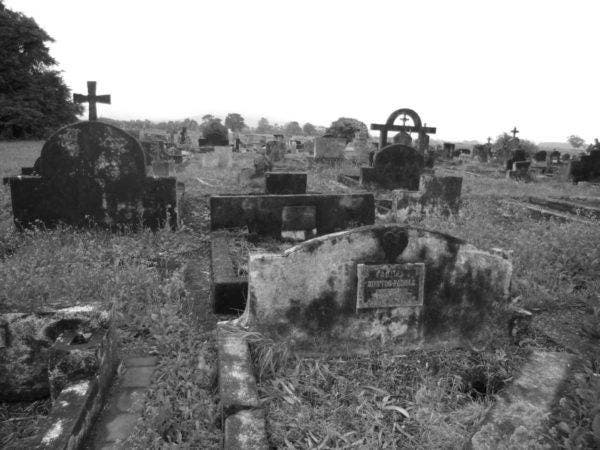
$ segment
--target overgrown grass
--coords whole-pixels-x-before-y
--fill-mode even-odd
[[[235,155],[233,168],[202,169],[193,159],[177,177],[186,183],[185,228],[174,233],[169,231],[113,234],[102,231],[64,229],[16,233],[13,228],[8,188],[0,185],[0,311],[90,302],[117,302],[123,315],[120,325],[127,351],[141,346],[159,354],[159,366],[145,402],[142,417],[128,442],[131,447],[167,447],[218,448],[221,432],[215,425],[217,396],[214,390],[215,346],[209,305],[205,302],[208,295],[209,248],[207,195],[219,193],[262,192],[264,184],[247,176],[253,155]],[[278,345],[265,344],[255,355],[261,375],[261,393],[268,406],[270,439],[276,446],[308,447],[313,446],[377,448],[385,444],[408,448],[456,448],[473,431],[489,404],[488,397],[474,393],[468,369],[479,370],[488,381],[511,377],[524,349],[503,347],[477,354],[467,350],[431,353],[393,351],[364,358],[296,359]],[[523,210],[502,203],[502,198],[531,196],[600,196],[596,186],[575,186],[548,180],[526,185],[499,178],[478,177],[463,173],[464,205],[458,217],[447,218],[431,215],[413,224],[459,236],[481,248],[500,247],[513,251],[516,303],[536,311],[535,334],[523,347],[555,349],[561,345],[581,350],[585,365],[572,376],[570,388],[548,422],[548,433],[560,446],[577,445],[591,432],[593,419],[599,412],[594,404],[600,361],[593,334],[600,310],[598,273],[600,268],[599,225],[532,220]],[[0,143],[0,175],[18,174],[21,166],[31,166],[42,143]],[[324,192],[353,192],[337,182],[337,174],[357,168],[348,162],[335,166],[315,166],[309,169],[309,190]],[[556,344],[535,336],[551,335]],[[465,169],[454,167],[446,172],[454,174]]]
[[[307,358],[288,358],[287,365],[279,361],[274,370],[262,372],[259,386],[262,401],[266,404],[271,445],[277,448],[460,448],[481,421],[490,405],[490,396],[498,392],[511,377],[526,354],[525,350],[507,348],[516,353],[509,356],[504,349],[481,353],[464,350],[429,352],[420,351],[404,352],[399,349],[388,349],[379,353],[362,356]],[[268,361],[263,345],[253,352],[257,361]]]

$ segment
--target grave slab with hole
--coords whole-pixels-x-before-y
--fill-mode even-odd
[[[17,312],[0,314],[0,402],[30,402],[51,397],[53,404],[46,421],[48,427],[38,438],[39,448],[79,448],[102,406],[116,368],[118,340],[114,330],[114,313],[112,309],[100,304],[86,304],[57,309],[51,308],[30,312]]]
[[[263,240],[278,242],[282,239],[298,241],[321,235],[359,226],[373,224],[375,219],[373,195],[369,193],[349,194],[332,194],[306,193],[306,173],[290,173],[274,172],[266,174],[267,190],[266,194],[234,195],[216,195],[210,197],[211,224],[211,268],[212,275],[211,296],[215,312],[223,314],[241,312],[245,308],[247,287],[247,277],[244,270],[239,270],[239,262],[232,257],[232,236],[225,230],[238,229],[247,229],[249,238],[256,242]],[[292,189],[295,193],[283,194],[279,192]]]
[[[440,348],[467,343],[472,346],[485,341],[498,332],[505,333],[515,315],[508,303],[512,264],[502,252],[481,250],[457,238],[437,232],[400,225],[372,225],[322,236],[303,242],[280,253],[250,253],[248,271],[248,301],[243,315],[233,323],[245,330],[257,331],[278,342],[284,340],[297,350],[350,353],[368,351],[381,344],[392,343],[407,348]]]
[[[89,101],[89,120],[69,125],[56,131],[45,143],[34,168],[23,168],[22,175],[4,178],[4,183],[10,186],[14,221],[18,228],[39,224],[49,227],[62,223],[77,226],[99,225],[112,228],[125,226],[138,229],[141,224],[154,230],[167,224],[174,228],[178,226],[178,205],[183,190],[174,177],[147,177],[145,155],[140,143],[131,135],[114,126],[97,121],[96,102],[110,103],[110,96],[95,96],[96,82],[88,82],[89,96],[74,95],[75,102]]]

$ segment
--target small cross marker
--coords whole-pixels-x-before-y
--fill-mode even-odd
[[[76,94],[73,95],[73,101],[76,103],[89,103],[89,121],[97,121],[97,116],[96,103],[104,103],[109,104],[111,103],[111,99],[110,95],[96,95],[96,81],[88,81],[87,84],[88,91],[88,95]]]
[[[517,133],[519,133],[519,131],[516,127],[516,125],[511,132],[513,134],[513,138],[515,138]]]
[[[490,144],[491,142],[491,137],[488,137],[487,139],[487,143]]]

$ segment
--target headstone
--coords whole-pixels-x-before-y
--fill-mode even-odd
[[[362,165],[370,165],[369,155],[374,151],[374,147],[372,146],[367,134],[361,133],[356,133],[354,138],[347,146],[345,150],[347,159],[350,159]]]
[[[155,229],[164,225],[169,216],[171,226],[177,226],[177,188],[175,178],[151,178],[146,176],[146,159],[141,145],[133,136],[114,126],[99,121],[90,121],[78,123],[61,128],[46,141],[35,165],[36,176],[7,178],[11,188],[14,219],[18,227],[28,226],[39,220],[47,226],[54,226],[61,222],[77,226],[99,225],[111,227],[124,225],[136,228],[141,224]],[[94,110],[90,107],[90,119]],[[87,98],[96,98],[90,94]]]
[[[561,163],[561,155],[559,151],[553,151],[550,155],[550,164],[555,165],[557,165]]]
[[[293,172],[265,172],[266,192],[268,194],[305,194],[307,189],[307,173]]]
[[[489,159],[491,155],[490,149],[490,145],[475,145],[473,149],[473,153],[474,157],[476,157],[478,161],[484,163],[488,162]]]
[[[452,176],[440,177],[429,174],[422,174],[419,184],[419,191],[395,190],[392,193],[392,214],[395,218],[397,222],[404,222],[408,217],[413,216],[417,217],[432,212],[438,213],[445,216],[453,214],[458,214],[461,202],[462,177],[456,177]]]
[[[579,160],[573,160],[570,162],[570,166],[568,170],[568,176],[570,180],[576,183],[582,181],[596,181],[600,180],[600,150],[593,149],[589,154],[583,154]]]
[[[450,143],[444,142],[443,145],[443,154],[446,159],[452,159],[454,156],[455,149],[455,145],[454,143]]]
[[[406,189],[416,191],[419,187],[419,179],[425,167],[425,161],[423,156],[414,148],[398,144],[394,144],[386,147],[375,154],[373,167],[361,167],[361,184],[365,186],[370,185],[386,189]]]
[[[316,137],[314,140],[314,153],[313,153],[315,160],[344,160],[344,152],[346,145],[346,140],[342,138],[324,137]]]
[[[281,254],[251,253],[249,260],[248,302],[244,314],[235,323],[251,331],[258,331],[277,341],[285,340],[297,350],[355,353],[368,350],[387,342],[408,348],[425,345],[435,348],[464,343],[471,345],[489,340],[491,336],[507,332],[511,316],[508,299],[512,267],[510,261],[494,254],[482,251],[458,239],[441,233],[397,225],[374,225],[323,236],[302,243]]]
[[[266,147],[266,155],[271,161],[275,162],[279,161],[283,159],[286,152],[286,147],[284,142],[279,140],[274,140],[276,141],[271,141],[267,142]]]
[[[529,171],[531,165],[531,161],[515,161],[512,165],[512,169],[507,172],[507,178],[512,179],[516,181],[523,181],[528,182],[533,180]]]
[[[194,161],[202,167],[209,168],[230,168],[233,160],[232,149],[230,146],[208,146],[199,148],[199,153],[194,156]]]

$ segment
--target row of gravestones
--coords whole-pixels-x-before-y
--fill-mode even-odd
[[[89,101],[90,120],[70,125],[56,131],[44,144],[41,153],[33,168],[23,168],[21,175],[4,178],[4,183],[10,185],[12,206],[15,224],[19,228],[37,225],[51,227],[61,223],[76,226],[98,225],[113,228],[138,228],[142,226],[157,229],[166,225],[177,227],[179,215],[179,203],[183,188],[174,177],[163,177],[149,176],[147,169],[149,164],[140,142],[128,133],[116,127],[96,120],[95,103],[99,100],[111,102],[108,96],[95,96],[95,82],[89,82],[88,86],[89,96],[74,95],[75,101]]]

